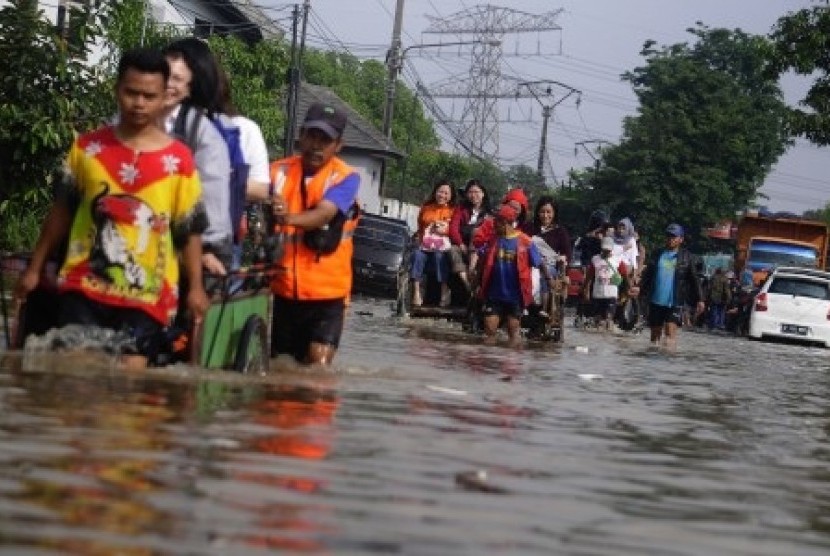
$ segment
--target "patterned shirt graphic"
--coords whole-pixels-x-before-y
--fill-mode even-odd
[[[497,251],[487,294],[487,300],[517,304],[522,304],[521,285],[519,279],[519,273],[517,259],[519,232],[513,231],[506,237],[499,237],[495,247]],[[542,263],[542,258],[536,246],[531,243],[528,249],[528,256],[531,267],[539,267]]]
[[[143,310],[162,324],[167,324],[177,308],[179,273],[174,237],[200,232],[206,220],[200,199],[201,187],[190,152],[184,144],[174,141],[162,149],[147,152],[137,151],[119,142],[111,126],[77,137],[70,151],[66,166],[66,188],[79,199],[70,233],[67,256],[59,275],[61,291],[79,291],[92,300],[111,306]]]

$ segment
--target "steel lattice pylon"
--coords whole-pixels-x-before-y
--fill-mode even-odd
[[[489,153],[497,159],[499,154],[498,111],[498,99],[511,98],[515,95],[515,87],[509,89],[503,83],[501,70],[502,56],[502,40],[505,34],[562,30],[554,20],[564,10],[560,9],[542,14],[532,14],[513,9],[488,5],[478,5],[458,12],[445,18],[427,16],[431,23],[424,33],[433,34],[473,35],[478,44],[473,48],[470,72],[466,79],[456,81],[454,86],[443,84],[439,90],[431,92],[434,97],[455,98],[465,98],[466,102],[462,111],[460,128],[473,150],[482,153]]]

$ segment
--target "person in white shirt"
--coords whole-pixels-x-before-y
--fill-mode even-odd
[[[268,190],[270,179],[269,171],[270,161],[267,146],[260,126],[254,121],[240,114],[233,103],[230,81],[226,73],[220,68],[219,81],[220,85],[220,102],[221,112],[230,117],[231,122],[239,129],[240,137],[240,147],[246,163],[250,166],[246,191],[246,198],[251,201],[266,201],[270,199]]]
[[[619,220],[615,228],[613,237],[615,245],[612,254],[620,257],[626,265],[630,271],[635,272],[639,267],[639,255],[638,236],[630,219],[626,217]]]

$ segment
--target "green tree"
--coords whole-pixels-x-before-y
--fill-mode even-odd
[[[285,119],[282,105],[284,78],[288,64],[287,48],[284,40],[265,40],[249,45],[233,35],[212,35],[209,39],[210,46],[230,80],[233,103],[240,113],[254,120],[260,125],[267,144],[272,153],[276,153],[276,147],[281,144]],[[124,50],[141,45],[162,48],[175,39],[185,35],[174,26],[158,23],[148,17],[149,7],[146,0],[123,0],[114,4],[109,14],[105,38],[109,45],[110,74],[114,73],[115,64]]]
[[[231,92],[234,105],[240,113],[257,122],[261,129],[270,152],[275,155],[280,151],[279,147],[282,143],[285,121],[284,100],[284,77],[288,63],[288,52],[284,41],[272,40],[262,40],[251,46],[233,36],[221,36],[215,35],[210,37],[209,43],[220,64],[228,75],[231,85]]]
[[[11,0],[0,12],[0,59],[4,60],[0,83],[0,201],[0,248],[17,248],[30,246],[49,200],[50,180],[57,173],[75,132],[94,126],[100,119],[101,75],[98,66],[85,63],[95,37],[99,35],[98,26],[100,14],[94,11],[73,11],[72,41],[71,45],[45,17],[34,0]]]
[[[811,76],[814,80],[804,98],[800,100],[799,106],[789,109],[789,125],[793,135],[802,136],[819,145],[830,145],[830,58],[827,53],[830,52],[830,12],[825,1],[820,4],[790,13],[778,19],[770,35],[773,46],[770,56],[770,71],[775,77],[791,70],[800,75]]]
[[[630,216],[641,230],[656,240],[668,220],[680,221],[690,229],[693,240],[700,240],[699,230],[745,207],[756,199],[764,178],[789,143],[785,123],[786,107],[779,87],[768,71],[769,42],[766,38],[747,34],[739,30],[710,29],[700,24],[689,31],[697,40],[692,44],[678,44],[657,49],[653,41],[646,42],[642,51],[647,63],[622,76],[631,83],[640,102],[639,115],[625,119],[622,143],[604,150],[601,164],[591,177],[591,190],[585,197],[597,206],[607,207],[617,216]]]

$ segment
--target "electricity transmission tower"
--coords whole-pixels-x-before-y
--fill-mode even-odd
[[[540,14],[532,14],[513,9],[488,5],[478,5],[458,12],[445,18],[427,16],[432,23],[424,33],[437,34],[451,34],[459,37],[471,35],[478,43],[473,49],[469,75],[464,78],[455,77],[430,88],[431,96],[441,98],[466,98],[461,117],[461,129],[471,148],[477,153],[498,158],[499,144],[498,123],[499,119],[498,102],[500,98],[517,98],[515,83],[506,84],[501,72],[503,36],[509,33],[556,31],[563,29],[554,21],[563,9]],[[528,92],[520,96],[531,96]]]

